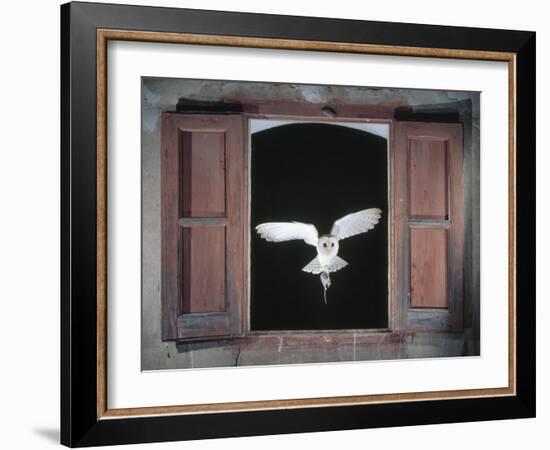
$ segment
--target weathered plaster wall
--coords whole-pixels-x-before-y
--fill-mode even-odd
[[[382,88],[362,88],[338,86],[311,86],[301,85],[147,78],[143,80],[142,93],[142,348],[142,370],[241,365],[302,363],[326,361],[339,361],[474,355],[479,353],[479,94],[467,92]],[[160,117],[162,112],[175,110],[180,97],[197,100],[212,101],[280,100],[322,103],[342,102],[363,103],[371,105],[390,101],[402,103],[421,109],[424,104],[436,109],[452,107],[464,125],[465,167],[464,177],[466,226],[465,273],[465,335],[425,333],[407,337],[403,342],[364,344],[351,343],[344,346],[333,346],[329,340],[321,349],[279,337],[273,351],[269,354],[262,348],[243,344],[240,340],[175,344],[161,341],[160,263]]]

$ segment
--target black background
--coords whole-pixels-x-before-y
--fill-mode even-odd
[[[289,330],[375,328],[387,328],[388,268],[387,198],[387,140],[372,134],[344,126],[307,123],[280,126],[252,134],[251,179],[251,330]],[[319,275],[313,275],[300,270],[316,256],[316,249],[302,241],[292,241],[277,243],[264,241],[253,228],[263,222],[296,221],[315,224],[320,235],[330,233],[333,222],[346,214],[373,207],[382,209],[382,220],[370,231],[341,241],[338,255],[348,262],[348,266],[331,275],[332,286],[327,290],[327,305],[323,299],[323,290]]]

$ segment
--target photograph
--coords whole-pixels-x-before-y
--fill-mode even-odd
[[[379,428],[415,428],[420,425],[528,418],[536,415],[534,179],[535,155],[535,33],[526,27],[488,27],[481,19],[467,27],[436,18],[412,23],[373,18],[314,17],[309,9],[298,15],[72,2],[61,7],[61,114],[60,441],[67,446],[113,445]]]
[[[480,356],[480,252],[479,248],[480,92],[467,91],[144,77],[141,82],[141,252],[142,282],[141,369],[152,370],[261,365],[323,363],[425,358]]]
[[[342,0],[336,2],[224,0],[31,0],[4,3],[2,28],[2,214],[2,419],[0,450],[119,447],[125,450],[330,450],[359,449],[440,450],[550,448],[550,327],[544,323],[550,316],[550,232],[550,133],[546,133],[550,95],[550,32],[546,3],[527,0],[515,5],[467,0],[448,5],[436,0],[377,2]]]

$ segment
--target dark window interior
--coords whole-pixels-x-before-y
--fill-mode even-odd
[[[339,125],[304,123],[281,126],[254,133],[251,140],[251,271],[250,330],[324,330],[388,328],[388,193],[387,140],[367,132]],[[331,275],[332,285],[327,292],[327,305],[323,299],[323,288],[319,276],[303,272],[302,268],[316,256],[316,249],[302,241],[293,241],[277,243],[266,242],[255,233],[254,227],[262,222],[297,221],[315,224],[320,235],[329,233],[335,220],[349,213],[376,206],[382,210],[382,219],[373,230],[341,241],[338,255],[348,262],[348,266]]]

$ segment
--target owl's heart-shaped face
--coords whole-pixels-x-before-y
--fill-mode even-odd
[[[317,245],[318,253],[325,256],[332,256],[337,254],[339,247],[338,239],[336,237],[328,235],[320,237]]]

